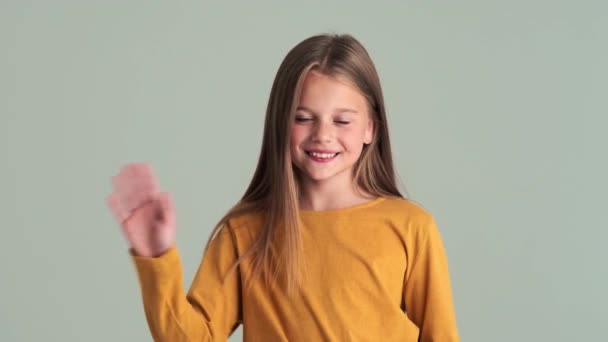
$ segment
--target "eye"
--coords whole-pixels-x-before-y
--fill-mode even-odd
[[[347,125],[351,122],[347,121],[334,121],[338,124],[341,125]]]
[[[312,120],[311,118],[305,117],[295,117],[295,122],[300,123],[306,122]]]

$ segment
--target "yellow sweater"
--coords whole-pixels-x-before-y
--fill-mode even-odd
[[[241,282],[251,271],[247,259],[227,280],[225,286],[221,286],[222,277],[237,259],[253,242],[262,221],[260,215],[249,214],[231,219],[212,242],[201,262],[188,292],[184,291],[180,258],[176,245],[159,257],[140,257],[129,251],[138,275],[147,322],[155,341],[225,341],[242,322],[245,342],[304,341],[423,341],[447,342],[459,341],[446,255],[438,229],[431,214],[420,206],[407,199],[380,198],[367,203],[344,209],[324,211],[301,211],[304,254],[308,271],[302,292],[291,301],[282,290],[267,291],[258,280],[246,297],[241,294],[244,289]]]

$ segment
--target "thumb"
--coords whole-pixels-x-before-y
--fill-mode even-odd
[[[175,212],[172,197],[169,192],[160,192],[157,196],[162,214],[161,219],[166,222],[171,223],[175,223]]]

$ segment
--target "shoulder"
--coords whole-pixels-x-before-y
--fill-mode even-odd
[[[227,220],[228,224],[231,229],[235,230],[250,229],[255,226],[261,225],[264,219],[264,215],[260,212],[255,212],[251,211],[253,212],[248,212],[234,215]]]
[[[250,246],[253,241],[254,233],[251,232],[254,230],[258,230],[262,225],[263,216],[259,213],[253,212],[248,212],[246,213],[241,213],[229,216],[223,223],[215,233],[211,235],[208,242],[210,246],[224,246],[219,248],[236,249],[236,253],[240,254]]]
[[[381,211],[392,220],[410,223],[421,223],[423,224],[433,220],[433,215],[430,210],[426,208],[421,204],[411,199],[398,197],[386,197],[377,210]]]
[[[241,213],[233,215],[227,219],[226,223],[224,228],[232,234],[233,238],[240,240],[245,239],[250,240],[259,233],[264,223],[265,215],[261,212],[251,211],[249,212]]]
[[[378,208],[379,213],[389,221],[391,226],[395,227],[405,235],[407,236],[409,240],[413,239],[421,242],[425,240],[430,236],[435,236],[438,232],[437,226],[435,220],[434,214],[422,204],[411,199],[403,198],[386,198]]]

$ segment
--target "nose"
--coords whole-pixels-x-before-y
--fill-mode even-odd
[[[333,127],[331,123],[324,122],[323,120],[319,120],[314,124],[314,129],[312,134],[312,138],[313,142],[326,142],[330,141],[333,137],[334,133],[333,131]]]

